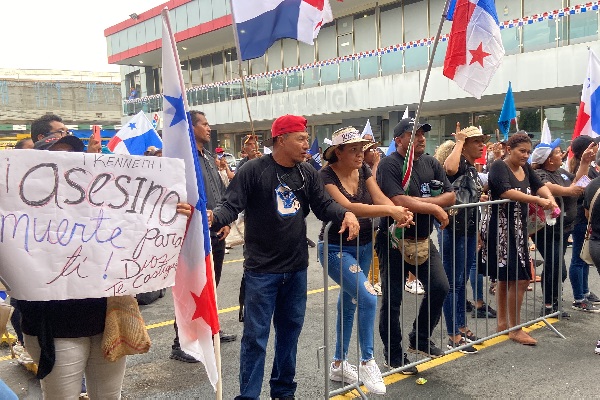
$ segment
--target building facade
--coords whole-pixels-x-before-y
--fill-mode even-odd
[[[68,127],[74,130],[89,130],[92,124],[101,125],[105,129],[113,129],[120,124],[122,103],[119,73],[107,73],[77,71],[0,69],[0,148],[28,135],[31,122],[45,114],[50,113],[60,115]]]
[[[433,57],[433,66],[421,113],[433,127],[428,139],[428,151],[432,152],[439,143],[451,137],[457,123],[481,126],[485,133],[494,134],[506,90],[511,80],[519,117],[519,127],[539,137],[543,119],[548,118],[553,137],[570,139],[579,105],[581,90],[587,68],[588,47],[600,54],[598,3],[578,0],[497,0],[496,5],[506,56],[481,100],[471,97],[441,74],[451,24],[446,21],[442,27],[442,37],[434,55],[432,43],[442,17],[445,0],[364,1],[358,0],[331,1],[335,21],[322,27],[314,46],[287,39],[276,42],[263,57],[239,63],[235,48],[229,0],[172,0],[164,4],[170,8],[190,106],[206,113],[222,145],[235,154],[239,149],[244,136],[250,129],[249,107],[256,131],[261,136],[268,135],[272,120],[286,113],[306,115],[311,134],[321,142],[336,129],[350,125],[361,129],[369,118],[377,140],[385,144],[389,143],[393,128],[407,107],[413,114],[419,102],[428,62]],[[141,109],[149,113],[160,112],[162,108],[160,62],[161,23],[159,6],[105,30],[109,62],[121,65],[121,89],[123,100],[123,120]],[[244,98],[242,82],[246,87],[248,106]]]

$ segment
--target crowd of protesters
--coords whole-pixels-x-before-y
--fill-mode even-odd
[[[600,299],[588,287],[589,265],[579,257],[591,214],[590,253],[600,273],[600,202],[593,199],[600,186],[596,140],[582,136],[570,143],[573,156],[567,166],[560,139],[534,146],[529,135],[522,130],[502,142],[489,144],[490,137],[474,126],[456,130],[454,140],[440,145],[435,158],[425,152],[429,124],[403,118],[392,130],[396,151],[383,158],[372,135],[362,135],[353,126],[337,130],[321,158],[327,162],[317,173],[308,151],[307,119],[289,114],[276,119],[263,145],[272,147],[272,153],[262,155],[257,135],[248,134],[243,141],[243,156],[234,172],[228,164],[222,147],[209,151],[211,129],[204,112],[191,111],[191,121],[206,191],[216,283],[219,283],[230,225],[242,215],[245,223],[242,293],[244,322],[240,354],[240,391],[236,399],[260,399],[271,321],[275,330],[273,369],[269,381],[271,398],[290,399],[296,394],[296,352],[306,312],[308,254],[306,217],[311,210],[323,223],[317,248],[320,262],[328,267],[329,276],[342,287],[337,304],[336,344],[329,372],[330,380],[348,383],[362,381],[370,392],[383,394],[387,391],[373,353],[378,294],[382,295],[379,312],[379,334],[383,345],[385,366],[409,375],[419,371],[410,364],[406,351],[436,358],[447,354],[430,339],[443,313],[448,336],[447,349],[469,354],[478,352],[472,344],[482,341],[467,327],[467,311],[477,318],[496,318],[498,332],[523,345],[535,345],[538,341],[522,329],[521,310],[524,296],[535,275],[528,242],[530,235],[545,264],[542,276],[543,305],[539,314],[543,317],[560,311],[563,318],[561,286],[568,276],[564,258],[570,236],[574,244],[568,275],[573,289],[572,309],[599,314]],[[16,310],[12,322],[19,338],[16,348],[25,360],[35,361],[45,398],[66,398],[85,390],[91,398],[119,398],[125,370],[125,356],[115,362],[104,361],[99,347],[106,311],[106,299],[92,299],[34,302],[10,298]],[[31,138],[20,141],[15,148],[57,151],[100,152],[100,142],[91,137],[87,145],[69,133],[59,116],[47,115],[33,122]],[[414,282],[414,293],[424,295],[405,346],[400,319],[405,282]],[[533,230],[529,226],[531,205],[551,213],[562,222]],[[360,346],[360,366],[347,362],[348,349],[357,309],[357,333]],[[494,281],[496,310],[483,300],[484,276]],[[170,358],[186,362],[198,362],[179,347],[177,331]],[[468,207],[448,212],[449,206],[510,199],[487,207]],[[220,332],[221,342],[236,341],[236,335]],[[162,156],[162,149],[150,147],[144,156]],[[191,206],[180,203],[177,211],[189,217]],[[370,273],[375,249],[380,273]],[[467,300],[466,285],[470,279],[474,303]],[[412,165],[407,169],[405,161],[412,151]],[[471,191],[469,200],[464,199],[465,188]],[[438,244],[431,240],[436,227]],[[62,323],[77,320],[76,325]]]

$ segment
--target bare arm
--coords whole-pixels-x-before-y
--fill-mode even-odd
[[[432,204],[439,206],[443,208],[448,207],[455,205],[456,197],[455,192],[446,192],[438,196],[432,197],[412,197],[413,199],[417,199],[421,202]]]
[[[594,147],[596,145],[593,141],[583,153],[581,159],[580,165],[576,173],[575,177],[574,182],[576,182],[584,176],[588,174],[591,161],[593,161],[595,156],[594,153]]]
[[[391,204],[373,205],[361,203],[355,203],[351,202],[342,194],[337,186],[332,184],[326,184],[325,188],[335,201],[343,207],[351,211],[355,215],[359,217],[372,217],[387,216],[391,217],[398,222],[402,224],[406,223],[408,219],[412,219],[412,213],[411,213],[403,207],[396,206],[390,201]]]
[[[573,183],[570,186],[566,187],[557,184],[546,182],[545,185],[550,191],[553,196],[561,196],[578,197],[583,194],[584,188],[577,186]]]
[[[540,206],[545,209],[552,210],[557,207],[554,199],[549,189],[545,185],[537,191],[538,196],[530,195],[524,193],[520,191],[515,189],[511,189],[501,194],[501,199],[508,199],[519,202],[536,204]]]
[[[448,176],[454,176],[458,172],[462,150],[466,139],[464,133],[460,133],[460,123],[457,121],[455,137],[456,143],[452,151],[448,157],[445,161],[443,166]]]
[[[423,201],[424,198],[420,198],[403,195],[397,195],[391,198],[392,202],[396,205],[399,205],[407,208],[415,214],[426,214],[434,216],[440,223],[442,229],[448,225],[449,221],[448,215],[445,210],[441,207],[439,205]],[[453,192],[450,193],[454,196]]]

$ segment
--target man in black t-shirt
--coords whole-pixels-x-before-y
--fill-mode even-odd
[[[208,218],[213,220],[213,229],[218,229],[234,221],[239,213],[245,209],[244,292],[243,310],[244,324],[240,356],[240,395],[235,399],[258,399],[261,393],[267,344],[272,320],[275,331],[275,355],[270,381],[270,398],[294,398],[296,386],[294,382],[298,339],[303,325],[306,308],[308,254],[305,218],[311,209],[319,219],[341,224],[341,232],[348,230],[350,240],[358,235],[359,224],[355,216],[335,202],[324,189],[323,183],[316,170],[304,161],[309,147],[305,117],[286,115],[277,119],[272,125],[272,137],[265,141],[265,146],[273,145],[273,153],[249,161],[239,170],[227,189],[223,201]]]
[[[399,320],[403,289],[403,283],[410,270],[425,285],[426,291],[409,337],[409,346],[408,351],[422,354],[435,358],[444,355],[443,351],[430,341],[430,336],[440,319],[444,300],[449,290],[449,283],[443,267],[440,255],[430,238],[434,218],[440,222],[442,229],[448,225],[449,219],[443,208],[454,205],[455,197],[452,187],[442,167],[436,159],[425,153],[425,133],[431,130],[430,124],[417,124],[414,142],[414,159],[408,192],[403,189],[403,167],[415,121],[407,118],[400,121],[394,129],[395,152],[381,160],[376,175],[377,181],[383,192],[387,196],[397,205],[406,207],[415,214],[415,226],[404,229],[403,239],[429,241],[429,257],[426,261],[416,266],[404,261],[402,253],[391,246],[388,232],[388,228],[393,221],[383,218],[380,225],[375,247],[379,258],[383,293],[383,299],[380,311],[379,331],[384,345],[384,355],[388,366],[395,367],[408,363],[401,344],[402,334]],[[435,187],[441,183],[441,188]],[[402,241],[399,246],[402,250]]]

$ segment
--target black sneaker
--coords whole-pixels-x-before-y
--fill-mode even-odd
[[[485,303],[483,303],[482,307],[476,308],[472,310],[471,314],[472,318],[496,318],[496,311],[491,307]]]
[[[591,303],[595,305],[600,305],[600,298],[592,292],[590,290],[589,294],[585,295],[585,299],[586,299]]]
[[[480,340],[471,330],[467,330],[466,332],[462,332],[460,333],[462,337],[463,338],[464,338],[467,343],[472,343],[476,342]]]
[[[171,353],[170,358],[176,360],[189,363],[198,363],[199,361],[192,356],[186,353],[180,348],[173,348]]]
[[[447,349],[451,350],[468,344],[464,337],[460,337],[462,338],[458,341],[460,342],[455,342],[451,339],[448,339]],[[458,350],[460,352],[464,354],[474,354],[478,352],[478,351],[473,345],[469,345],[467,346],[462,348]]]
[[[590,302],[586,299],[583,299],[585,300],[579,302],[575,301],[572,304],[572,308],[576,310],[587,312],[600,313],[600,308],[597,307]]]
[[[390,369],[393,369],[400,368],[411,363],[409,359],[408,358],[406,353],[404,353],[403,360],[403,362],[396,362],[394,359],[393,361],[388,363],[387,359],[384,360],[384,366]],[[418,370],[416,366],[411,366],[399,371],[404,375],[414,375],[418,373]]]
[[[416,354],[420,354],[432,358],[438,358],[444,356],[444,352],[433,343],[433,341],[427,342],[421,342],[416,345],[412,343],[409,345],[408,352]]]
[[[468,312],[472,312],[472,311],[474,308],[474,304],[468,300],[466,302],[465,311]]]
[[[222,331],[219,331],[220,342],[223,343],[235,341],[237,339],[237,335],[235,334],[228,334]]]

